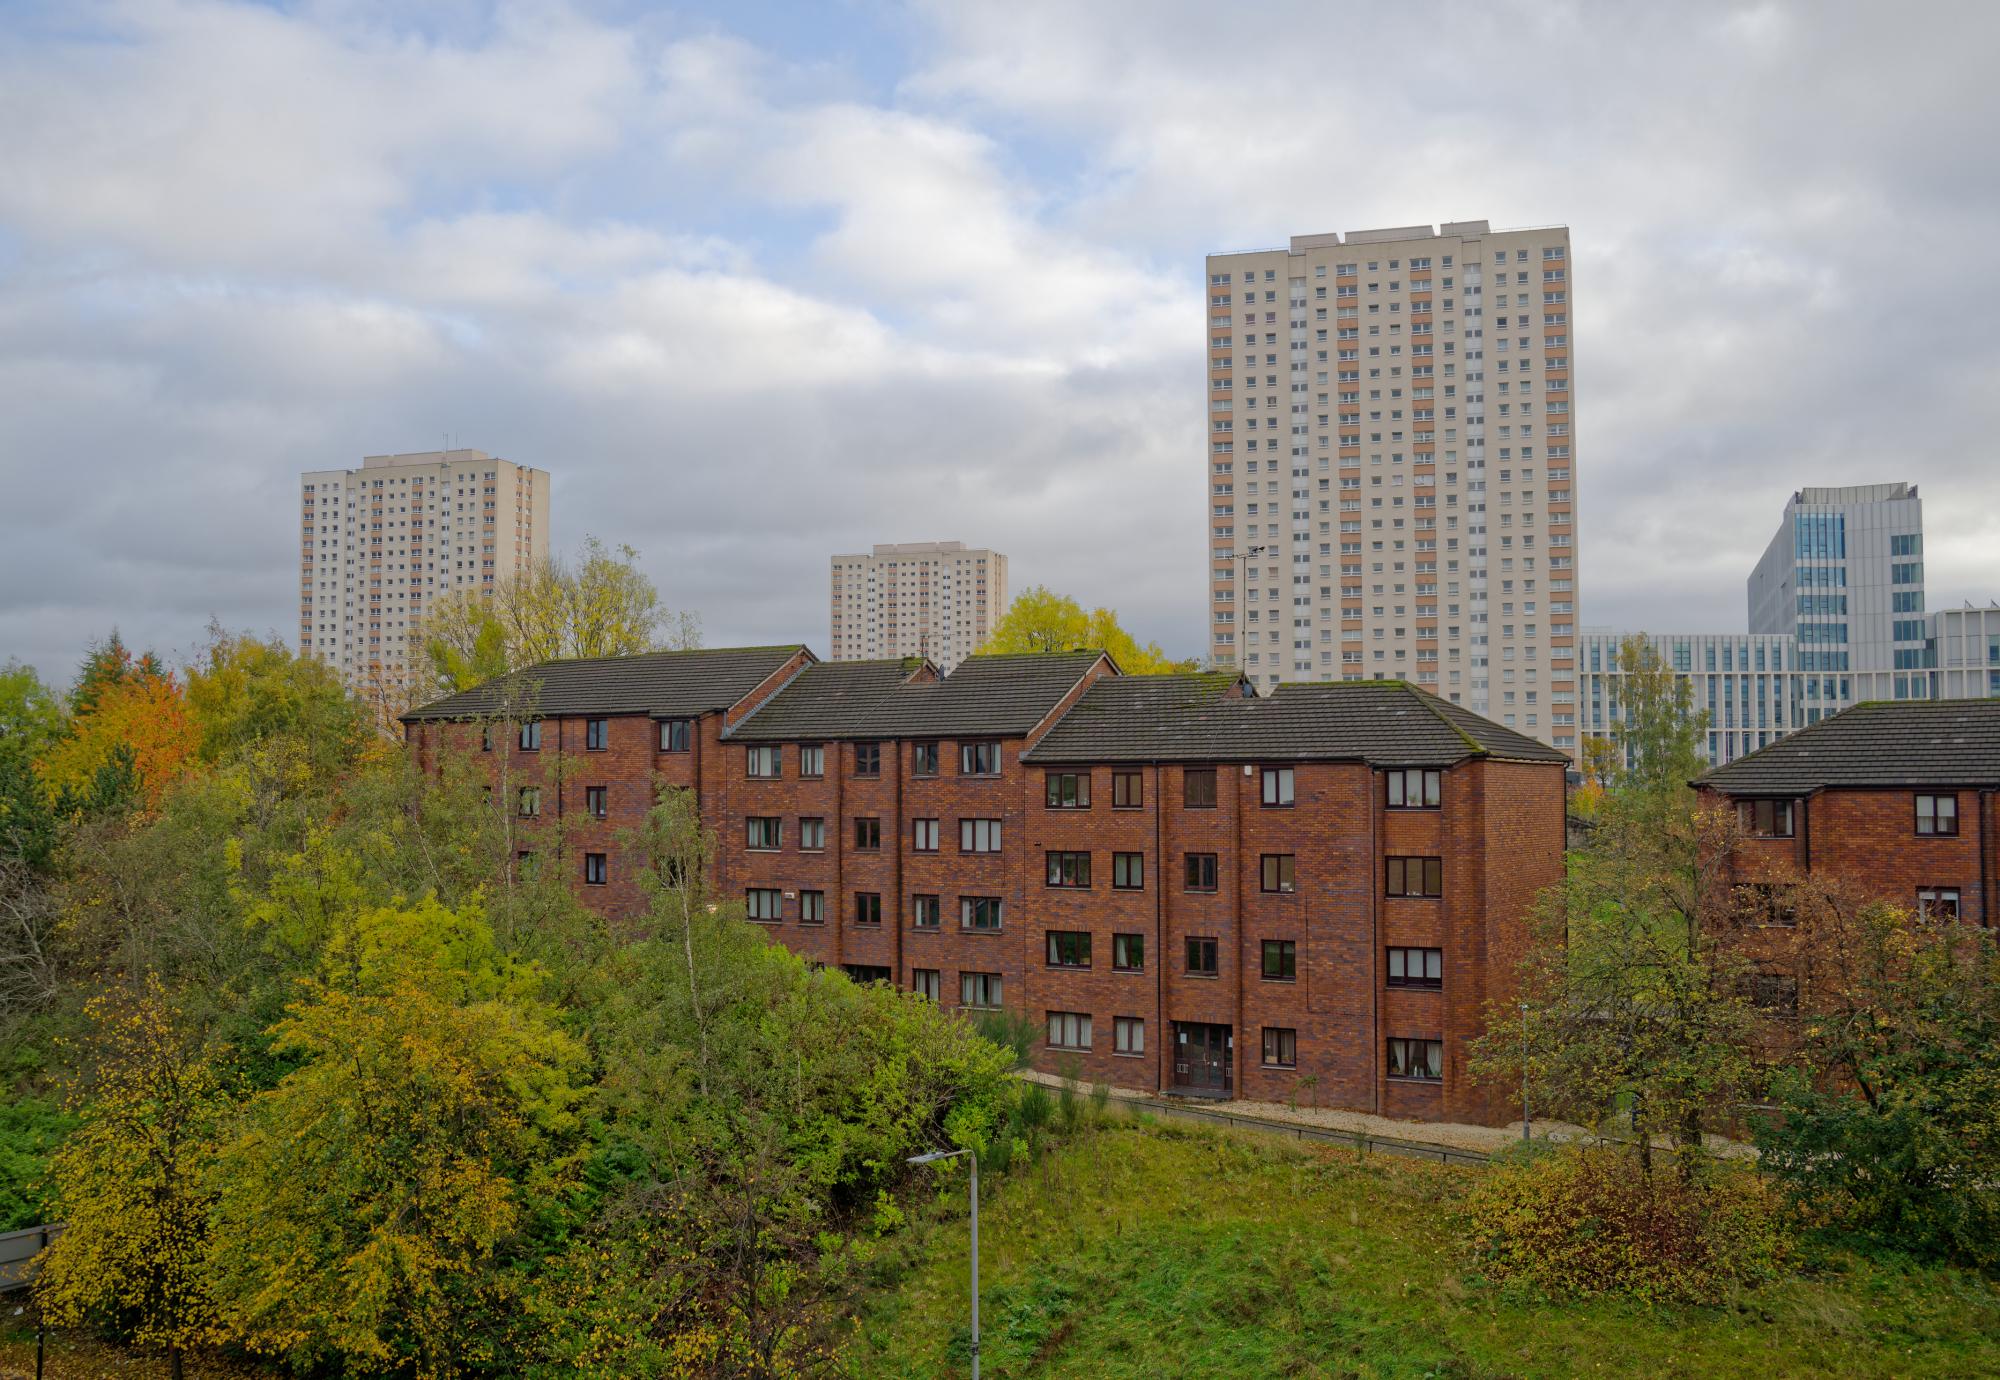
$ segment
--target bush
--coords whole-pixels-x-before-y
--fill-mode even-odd
[[[1652,1301],[1713,1302],[1732,1286],[1771,1277],[1784,1266],[1789,1244],[1773,1197],[1748,1169],[1702,1161],[1687,1175],[1672,1161],[1647,1174],[1634,1156],[1621,1149],[1566,1147],[1521,1160],[1499,1162],[1467,1201],[1473,1248],[1490,1276],[1526,1282],[1558,1295],[1630,1294]]]

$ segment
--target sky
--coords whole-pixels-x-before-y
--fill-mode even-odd
[[[185,656],[210,624],[295,637],[298,475],[384,452],[471,446],[552,472],[555,548],[593,536],[633,546],[670,605],[699,611],[710,645],[826,640],[828,556],[881,542],[955,538],[1008,553],[1013,581],[1070,592],[1183,656],[1205,649],[1204,254],[1284,244],[1290,235],[1466,219],[1572,227],[1580,621],[1648,631],[1742,630],[1745,580],[1797,486],[1908,480],[1922,486],[1931,607],[2000,597],[1999,177],[1999,7],[1989,3],[1627,3],[1599,0],[1214,5],[1163,0],[647,5],[637,2],[0,0],[0,653],[66,682],[88,642],[117,626],[128,643]]]

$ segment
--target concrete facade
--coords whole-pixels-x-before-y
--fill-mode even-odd
[[[490,591],[518,572],[548,558],[549,473],[470,449],[367,456],[360,468],[305,472],[301,479],[300,651],[335,666],[350,686],[390,713],[401,712],[419,651],[411,642],[427,607],[454,590]]]
[[[947,673],[984,645],[1008,606],[1008,562],[1005,554],[956,541],[876,544],[868,554],[839,554],[831,557],[830,598],[830,660],[855,660],[908,656],[925,657]]]
[[[1565,227],[1494,231],[1483,221],[1294,237],[1287,248],[1212,255],[1207,260],[1208,319],[1203,491],[1209,534],[1204,590],[1213,663],[1239,668],[1262,689],[1285,681],[1402,678],[1573,754],[1575,688],[1574,637],[1579,595],[1576,411],[1569,235]]]

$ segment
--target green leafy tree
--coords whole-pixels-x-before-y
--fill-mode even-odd
[[[165,1349],[175,1378],[182,1374],[182,1350],[217,1340],[221,1331],[208,1271],[211,1245],[209,1177],[229,1101],[205,1042],[181,1020],[157,979],[149,978],[138,990],[94,998],[89,1005],[91,1070],[72,1093],[79,1124],[51,1162],[56,1209],[66,1228],[42,1257],[35,1290],[46,1317],[60,1325],[100,1324],[112,1327],[142,1346]]]
[[[296,655],[281,643],[229,632],[211,623],[208,644],[187,677],[186,700],[199,732],[199,755],[210,764],[240,759],[245,753],[282,743],[302,757],[310,769],[328,778],[348,765],[367,738],[367,709],[346,690],[335,669],[315,659]]]
[[[1104,607],[1086,611],[1074,598],[1053,592],[1042,586],[1032,586],[1015,595],[981,651],[987,653],[1052,653],[1099,649],[1108,653],[1126,675],[1164,674],[1196,669],[1195,661],[1171,659],[1155,642],[1142,645],[1119,624],[1115,612]]]
[[[698,616],[668,611],[652,581],[637,566],[638,553],[629,546],[612,547],[590,536],[574,562],[555,559],[527,567],[489,593],[466,591],[443,595],[425,615],[420,642],[433,675],[430,688],[440,695],[468,688],[509,671],[548,660],[628,655],[663,649],[689,649],[702,645]]]
[[[1788,966],[1797,975],[1801,1049],[1776,1080],[1777,1114],[1757,1127],[1763,1167],[1815,1220],[1873,1235],[1899,1247],[1958,1260],[1988,1270],[2000,1268],[2000,952],[1990,931],[1968,931],[1815,879],[1796,886],[1789,898],[1796,923]]]
[[[64,729],[64,710],[55,693],[44,685],[33,669],[12,661],[0,668],[0,858],[18,858],[35,870],[45,870],[52,860],[57,838],[58,813],[42,788],[35,770],[35,762]]]
[[[1604,776],[1606,785],[1638,790],[1671,799],[1682,797],[1688,784],[1707,767],[1702,744],[1708,725],[1708,712],[1694,707],[1692,679],[1676,673],[1644,633],[1624,637],[1618,650],[1622,715],[1613,740],[1623,753],[1595,754],[1589,760]]]
[[[365,912],[329,944],[326,979],[313,982],[274,1032],[276,1049],[298,1067],[249,1104],[240,1133],[224,1148],[217,1169],[215,1288],[225,1321],[249,1346],[303,1366],[336,1361],[353,1372],[452,1376],[495,1361],[493,1318],[505,1296],[511,1250],[570,1176],[584,1052],[525,989],[534,979],[499,954],[482,919],[428,902],[411,909]]]

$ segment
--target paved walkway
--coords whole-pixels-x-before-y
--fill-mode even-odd
[[[1110,1094],[1124,1105],[1278,1132],[1303,1133],[1315,1139],[1335,1140],[1448,1161],[1478,1161],[1523,1139],[1519,1121],[1496,1127],[1472,1124],[1417,1122],[1354,1111],[1237,1099],[1221,1100],[1161,1097],[1157,1092],[1112,1086]],[[1594,1137],[1587,1129],[1566,1123],[1535,1121],[1530,1128],[1535,1138],[1557,1141],[1588,1140]],[[1755,1155],[1754,1147],[1711,1135],[1707,1148],[1712,1153],[1731,1157]],[[1058,1088],[1063,1080],[1058,1076],[1025,1069],[1019,1075]]]

